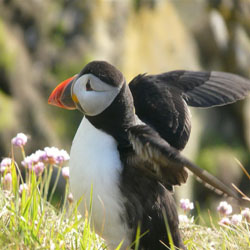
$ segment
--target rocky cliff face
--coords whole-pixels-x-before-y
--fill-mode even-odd
[[[119,67],[129,82],[136,74],[145,72],[156,73],[177,69],[209,69],[230,71],[250,77],[249,67],[250,63],[250,19],[250,3],[246,0],[208,1],[204,0],[185,1],[145,1],[141,0],[119,1],[103,1],[95,0],[91,1],[47,0],[2,0],[0,4],[0,156],[9,155],[9,141],[17,132],[21,131],[31,135],[33,144],[29,144],[28,153],[35,149],[50,145],[62,146],[68,150],[73,136],[81,118],[79,112],[67,112],[47,105],[48,95],[58,82],[76,73],[90,60],[100,59],[107,60]],[[246,166],[250,167],[249,151],[250,145],[250,108],[249,100],[222,110],[227,117],[227,124],[222,125],[223,119],[218,123],[210,123],[221,116],[221,110],[217,110],[202,117],[194,115],[194,127],[192,136],[197,137],[194,141],[198,141],[200,128],[197,119],[202,119],[208,134],[214,138],[218,138],[218,130],[220,138],[229,138],[227,142],[235,142],[244,156]],[[194,152],[199,148],[193,143],[187,153]],[[214,146],[201,140],[204,147]]]

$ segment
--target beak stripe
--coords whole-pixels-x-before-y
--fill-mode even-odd
[[[79,103],[77,96],[74,94],[72,94],[72,99],[74,102],[75,103]]]

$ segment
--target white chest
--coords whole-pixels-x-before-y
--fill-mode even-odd
[[[124,214],[123,202],[119,187],[119,180],[122,169],[122,167],[116,142],[113,137],[97,129],[84,117],[74,138],[70,154],[70,186],[75,200],[83,199],[79,207],[80,213],[84,216],[89,209],[90,205],[91,187],[93,191],[92,196],[92,219],[96,232],[104,238],[111,247],[116,247],[122,239],[129,244],[129,235],[127,226],[120,220],[120,216]]]

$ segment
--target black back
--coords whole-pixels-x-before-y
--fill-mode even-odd
[[[153,128],[172,146],[180,150],[184,148],[190,136],[191,126],[190,117],[187,105],[198,107],[210,107],[223,105],[234,102],[245,97],[250,89],[250,81],[237,75],[223,72],[199,72],[179,70],[180,71],[173,71],[157,75],[139,75],[130,82],[129,86],[133,96],[136,113],[141,120],[148,124]]]

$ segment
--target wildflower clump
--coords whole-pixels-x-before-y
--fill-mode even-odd
[[[223,202],[220,202],[217,208],[217,212],[218,211],[221,218],[218,223],[218,224],[222,226],[227,225],[235,226],[240,225],[243,221],[244,219],[246,222],[250,222],[250,209],[248,208],[243,209],[240,214],[231,214],[233,213],[233,209],[231,205],[225,201],[221,201]]]
[[[69,155],[65,150],[54,147],[47,147],[40,149],[29,155],[25,153],[25,146],[28,142],[28,136],[19,134],[12,139],[12,156],[1,159],[0,164],[0,208],[1,212],[0,221],[0,246],[12,249],[100,249],[106,249],[101,240],[91,231],[88,216],[84,219],[77,213],[77,207],[80,203],[80,200],[74,208],[73,203],[74,198],[72,194],[69,190],[69,182],[70,168],[66,165],[69,159]],[[217,208],[220,220],[211,227],[198,225],[191,213],[194,209],[194,203],[187,199],[181,199],[179,203],[182,212],[179,216],[180,228],[187,249],[220,249],[225,244],[226,249],[249,249],[249,238],[250,208],[243,208],[240,213],[234,213],[232,206],[223,200]],[[52,201],[58,181],[61,175],[65,181],[65,197],[59,201],[61,205],[56,207],[50,205],[48,201]],[[17,163],[14,156],[15,150],[21,150],[23,157],[21,164]],[[230,247],[236,243],[236,248]],[[53,179],[52,172],[56,172]],[[232,244],[229,246],[228,241]]]
[[[38,150],[34,153],[33,153],[29,156],[25,157],[21,164],[25,167],[30,168],[36,164],[39,163],[57,165],[63,166],[62,165],[64,162],[69,160],[69,156],[67,152],[64,150],[59,150],[58,148],[54,147],[45,147],[44,150]]]
[[[88,220],[83,218],[78,214],[77,209],[78,203],[73,203],[73,196],[69,191],[69,167],[64,167],[69,159],[69,154],[63,149],[59,149],[55,147],[46,147],[43,149],[39,149],[30,155],[26,155],[25,148],[28,142],[28,136],[22,133],[18,133],[11,141],[11,156],[0,159],[0,215],[0,248],[8,249],[104,249],[102,241],[90,230],[90,226]],[[65,188],[64,197],[54,195],[60,176],[62,176],[66,183]],[[16,150],[21,150],[22,158],[21,163],[15,161],[15,154]]]
[[[7,157],[2,160],[0,164],[1,184],[3,189],[9,191],[13,189],[13,184],[15,186],[13,191],[17,191],[22,196],[23,190],[27,191],[31,189],[31,186],[35,184],[39,188],[37,190],[43,199],[51,201],[53,196],[60,176],[61,170],[65,162],[69,160],[69,154],[63,149],[59,149],[55,147],[46,147],[42,150],[39,149],[30,155],[26,156],[24,148],[28,140],[28,136],[23,133],[18,133],[11,141],[12,145],[20,148],[23,156],[20,167],[14,160],[14,154],[11,158]],[[49,197],[49,190],[52,174],[53,171],[57,171],[57,175],[51,191]],[[25,177],[23,179],[23,174],[20,173],[25,173]],[[67,169],[68,173],[69,176],[69,169]]]

